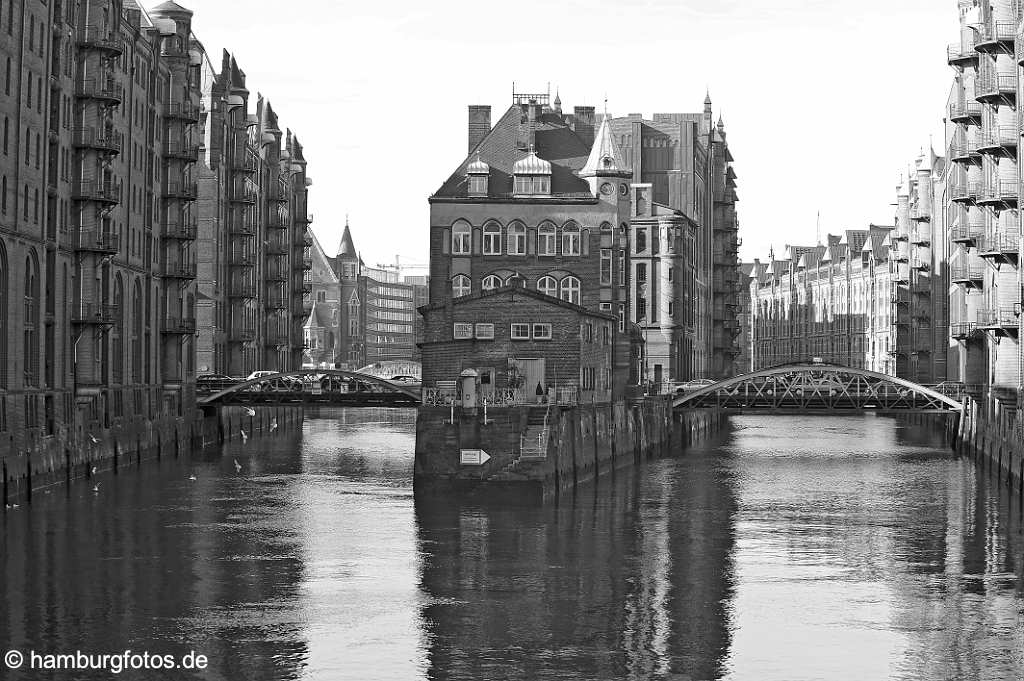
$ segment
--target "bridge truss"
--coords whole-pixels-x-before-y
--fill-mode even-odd
[[[210,386],[205,393],[198,390],[198,405],[209,406],[220,404],[331,404],[341,406],[415,406],[419,404],[421,397],[418,389],[397,384],[376,376],[351,371],[328,369],[307,369],[264,376],[246,381],[224,381]]]
[[[882,412],[917,412],[960,413],[963,405],[952,397],[936,390],[899,378],[865,370],[833,365],[813,364],[793,364],[763,370],[731,378],[675,398],[672,403],[675,409],[714,408],[736,411],[797,413],[867,411]]]

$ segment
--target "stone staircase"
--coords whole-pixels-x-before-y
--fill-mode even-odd
[[[546,453],[548,437],[547,421],[548,413],[547,407],[530,408],[528,416],[527,428],[523,436],[520,454],[497,475],[497,479],[531,479],[535,470],[542,468],[546,460]]]

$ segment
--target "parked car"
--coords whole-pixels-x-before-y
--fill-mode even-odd
[[[302,389],[302,378],[294,376],[286,376],[281,378],[277,389],[283,388],[293,390]],[[259,370],[251,373],[245,380],[248,381],[265,377],[275,376],[280,373],[275,371]],[[272,390],[276,388],[270,381],[254,384],[253,390]]]
[[[211,373],[202,375],[197,377],[196,382],[197,390],[204,391],[217,391],[231,386],[240,380],[227,375]]]
[[[417,386],[421,385],[421,379],[410,375],[397,375],[388,379],[390,382],[405,386]]]

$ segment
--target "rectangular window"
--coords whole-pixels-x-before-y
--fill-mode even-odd
[[[599,306],[600,311],[610,313],[612,310],[612,303],[608,302],[601,302]]]
[[[526,323],[512,323],[510,329],[510,336],[512,340],[530,340],[530,325]]]
[[[508,255],[526,255],[526,233],[525,228],[518,226],[510,226],[508,230]]]
[[[533,336],[534,340],[552,340],[552,325],[548,323],[538,323],[533,325]]]
[[[647,281],[647,267],[646,263],[638,263],[636,267],[636,280],[639,284]]]
[[[581,390],[594,390],[595,386],[595,378],[596,372],[594,367],[581,367],[580,374]]]
[[[457,340],[462,339],[471,339],[473,336],[473,324],[469,323],[454,323],[453,338]]]
[[[452,254],[469,254],[471,251],[471,234],[468,227],[463,229],[456,228],[452,234]]]
[[[488,340],[494,340],[494,323],[477,323],[475,326],[475,336],[477,339]]]
[[[610,286],[612,283],[612,253],[611,249],[601,249],[600,254],[600,285],[605,286]]]
[[[638,297],[636,301],[636,319],[638,322],[642,320],[646,321],[647,307],[646,299],[644,298]]]
[[[483,253],[486,255],[501,255],[501,233],[500,228],[493,230],[485,228],[483,235]]]
[[[624,303],[620,303],[618,307],[618,329],[620,333],[624,332],[625,328],[626,312]]]
[[[668,313],[670,316],[674,314],[674,302],[669,300],[668,305]]]
[[[626,260],[624,251],[620,251],[618,255],[618,286],[625,286],[625,266]]]

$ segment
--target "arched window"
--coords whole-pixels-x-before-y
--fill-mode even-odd
[[[143,379],[143,302],[140,282],[136,280],[133,289],[132,303],[131,336],[132,380],[137,383],[141,383]]]
[[[554,224],[546,222],[538,226],[537,235],[537,254],[543,256],[554,256],[557,252],[557,230]]]
[[[121,275],[117,274],[115,278],[113,304],[117,311],[114,316],[122,315],[114,324],[111,331],[113,350],[113,382],[118,385],[124,382],[124,369],[125,357],[123,345],[124,303],[123,281]]]
[[[7,299],[8,281],[8,270],[5,247],[0,240],[0,388],[7,388],[7,370],[8,365],[7,348],[7,338],[10,327],[8,323],[8,303]]]
[[[465,275],[459,274],[452,278],[452,287],[453,297],[462,297],[470,294],[471,290],[471,283],[469,278]]]
[[[39,274],[38,263],[34,250],[26,259],[25,268],[23,322],[24,336],[23,340],[24,344],[23,348],[24,384],[28,386],[37,386],[39,378],[39,355],[38,338],[39,316]]]
[[[471,254],[471,226],[462,220],[454,224],[452,230],[452,254]]]
[[[580,255],[580,228],[578,224],[570,221],[563,226],[562,231],[562,254],[566,256],[576,256]]]
[[[518,222],[511,222],[507,229],[507,255],[525,255],[527,250],[526,243],[527,233],[526,226]]]
[[[581,300],[580,293],[580,280],[573,276],[569,276],[562,279],[560,297],[564,300],[579,305]]]
[[[602,235],[607,234],[611,234],[613,229],[612,225],[608,222],[603,222],[600,227],[600,231]]]
[[[501,225],[493,221],[488,221],[483,228],[483,255],[501,255]]]
[[[558,297],[558,283],[552,276],[544,276],[539,279],[537,283],[537,291],[543,294],[554,297]]]
[[[483,279],[482,286],[483,290],[491,290],[502,287],[504,284],[500,277],[492,274],[487,276]]]

